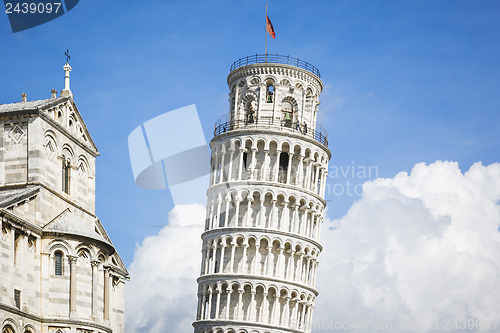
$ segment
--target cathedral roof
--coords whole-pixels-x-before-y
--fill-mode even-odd
[[[83,146],[89,148],[95,156],[99,155],[97,148],[90,135],[76,104],[71,95],[69,96],[63,96],[46,99],[30,101],[23,101],[14,103],[0,104],[0,115],[11,113],[19,113],[33,111],[45,115],[46,119],[53,118],[46,112],[50,109],[60,104],[69,103],[72,107],[72,112],[81,124],[82,128],[82,133],[78,134],[73,133],[69,133],[70,136],[74,136]],[[63,130],[65,130],[64,126],[53,121],[53,125]],[[82,141],[82,134],[84,138]]]
[[[4,104],[0,104],[0,113],[34,110],[42,108],[48,106],[57,104],[68,99],[69,99],[68,95],[63,97],[52,98],[40,100],[21,102]]]
[[[0,190],[0,208],[5,208],[22,200],[30,197],[37,193],[41,188],[38,186],[29,187],[17,189]]]
[[[103,237],[98,231],[97,225],[93,222],[90,223],[77,218],[72,212],[70,208],[67,208],[57,216],[43,227],[43,232],[51,232],[69,234],[95,239],[102,242],[112,246],[112,245],[107,237]]]

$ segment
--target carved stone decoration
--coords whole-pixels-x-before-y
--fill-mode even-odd
[[[47,139],[45,144],[44,146],[49,160],[52,160],[53,158],[56,154],[55,144],[51,139]]]
[[[83,163],[80,163],[77,169],[78,175],[83,178],[85,178],[86,173],[86,169]]]
[[[77,328],[76,332],[79,333],[93,333],[93,331],[91,330],[81,328]]]
[[[70,329],[68,328],[49,327],[49,328],[48,332],[51,333],[69,333],[70,331]]]
[[[24,137],[25,133],[25,132],[17,123],[12,129],[9,134],[9,136],[15,143],[19,143],[22,138]]]

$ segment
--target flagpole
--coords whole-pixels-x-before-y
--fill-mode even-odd
[[[266,16],[265,33],[265,61],[267,64],[267,2],[266,4]]]

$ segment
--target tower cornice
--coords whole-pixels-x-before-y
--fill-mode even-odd
[[[238,234],[245,233],[260,233],[268,235],[270,234],[284,237],[284,240],[291,238],[297,239],[304,242],[309,243],[319,249],[321,252],[323,249],[322,245],[310,238],[299,235],[295,233],[286,232],[278,230],[252,227],[224,227],[222,228],[211,229],[204,232],[201,236],[202,239],[212,236],[225,234],[224,235]]]
[[[269,286],[273,286],[277,283],[287,287],[291,286],[308,291],[312,293],[317,297],[320,293],[314,288],[301,283],[293,282],[283,279],[276,278],[268,276],[263,276],[256,274],[237,274],[217,273],[205,275],[198,277],[197,282],[198,283],[218,282],[223,281],[235,281],[243,283],[252,282],[256,286],[263,283]]]
[[[318,95],[323,91],[323,83],[319,77],[306,70],[291,65],[275,63],[256,63],[243,66],[236,69],[229,73],[227,80],[228,86],[232,87],[235,82],[241,78],[256,75],[283,75],[306,82],[314,87]]]

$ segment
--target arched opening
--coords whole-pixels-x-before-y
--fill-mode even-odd
[[[62,168],[62,189],[64,193],[69,194],[70,186],[70,166],[69,162],[63,155]]]
[[[62,276],[63,274],[63,253],[60,251],[56,251],[54,254],[54,274],[58,276]]]
[[[257,104],[255,100],[251,96],[248,96],[244,99],[246,100],[245,107],[245,113],[246,121],[249,123],[254,123],[255,116],[257,109]]]
[[[7,325],[3,328],[2,333],[15,333],[15,331],[13,327],[9,325]]]
[[[266,82],[266,102],[269,103],[273,103],[274,97],[274,93],[275,91],[274,86],[274,82],[273,80],[269,80],[267,81]]]
[[[282,104],[281,114],[282,122],[283,120],[285,126],[290,127],[291,127],[293,118],[293,107],[290,101],[283,101]]]
[[[282,183],[286,183],[287,177],[287,173],[289,161],[289,157],[287,153],[282,153],[281,155],[280,153],[279,166],[279,171],[278,178],[278,182]]]

